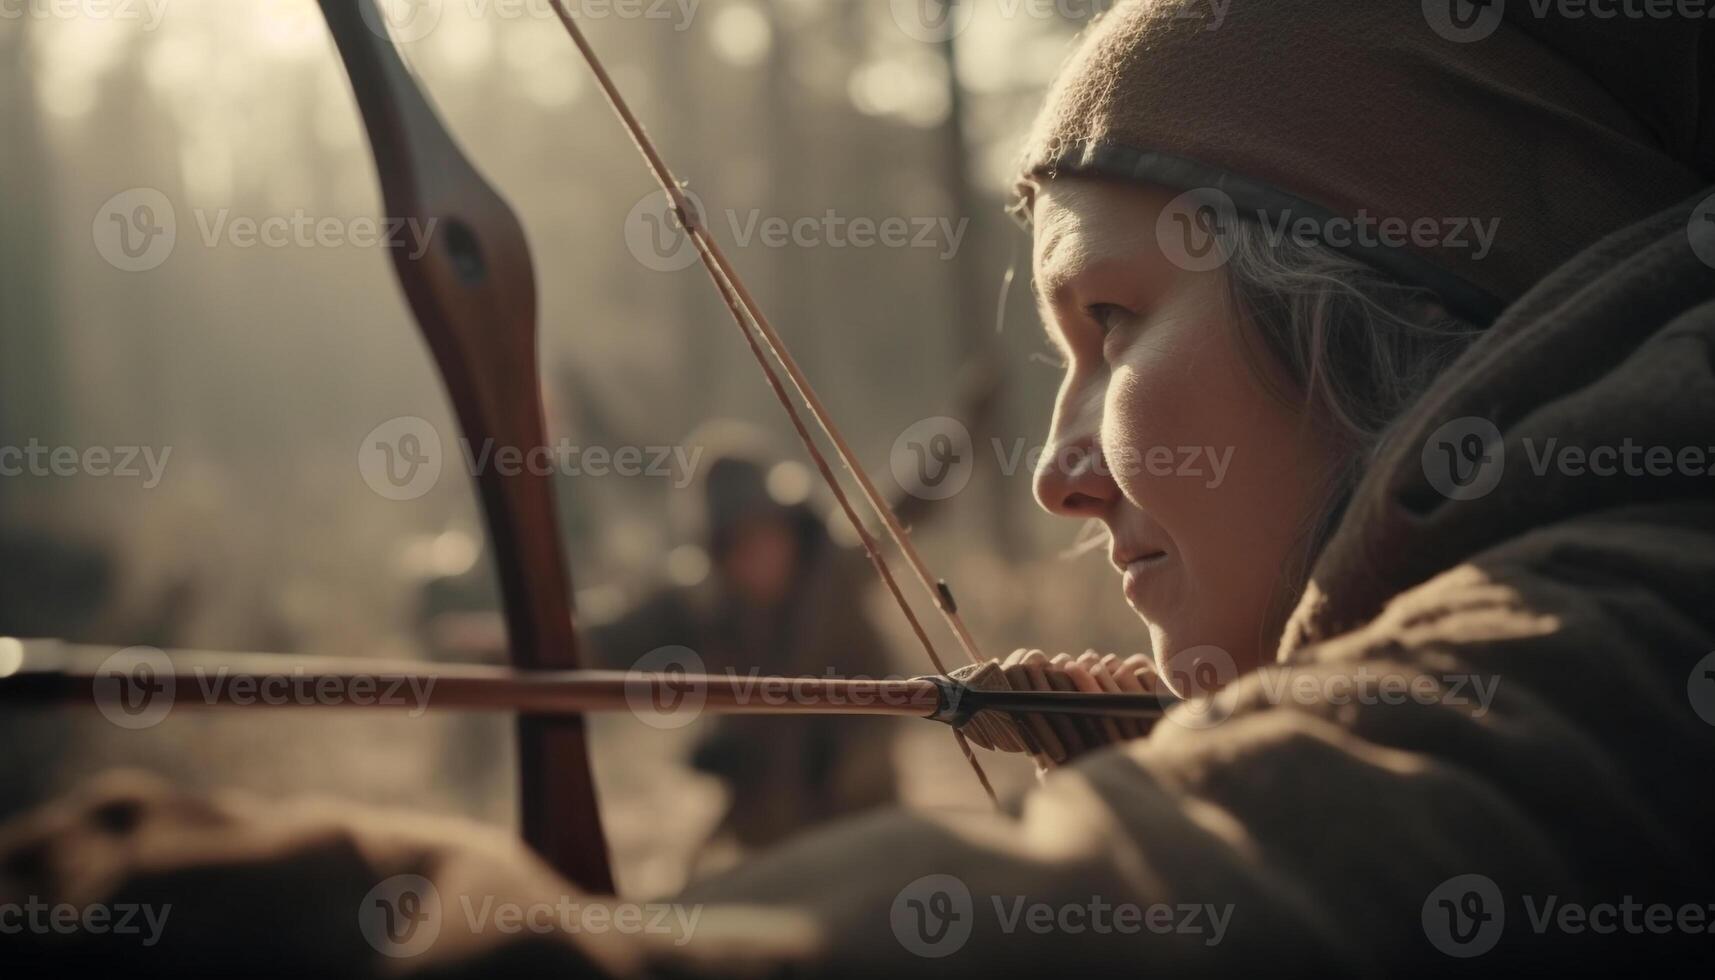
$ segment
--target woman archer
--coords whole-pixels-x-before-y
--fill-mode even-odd
[[[1708,904],[1714,900],[1715,722],[1715,397],[1715,32],[1690,15],[1584,18],[1550,5],[1235,1],[1216,26],[1186,0],[1121,3],[1092,26],[1058,79],[1028,143],[1018,208],[1032,226],[1034,279],[1049,336],[1066,361],[1046,458],[1079,461],[1036,474],[1036,497],[1049,512],[1106,526],[1115,572],[1171,684],[1213,700],[1052,774],[1004,814],[948,820],[892,810],[810,836],[678,896],[700,924],[671,934],[510,934],[447,915],[436,948],[387,968],[423,976],[543,975],[581,969],[615,973],[1016,974],[1124,966],[1176,976],[1281,969],[1360,973],[1428,970],[1480,955],[1482,965],[1571,964],[1673,952],[1709,967]],[[485,889],[523,903],[570,890],[530,861],[485,857],[443,832],[403,842],[350,815],[330,825],[359,845],[347,889],[355,895],[407,864],[450,895]],[[126,831],[146,838],[189,820],[210,840],[243,840],[254,818],[147,797]],[[1194,445],[1232,450],[1218,487],[1151,470],[1152,449]],[[368,948],[294,947],[292,963],[359,976],[381,970]],[[79,834],[85,811],[13,830],[13,855]],[[163,887],[172,869],[138,856],[109,879]],[[28,880],[50,893],[67,879],[49,863]],[[1103,667],[1060,661],[1085,684]]]

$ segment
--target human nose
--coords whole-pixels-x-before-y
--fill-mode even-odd
[[[1051,513],[1074,518],[1101,518],[1121,495],[1105,460],[1100,437],[1099,412],[1071,410],[1064,401],[1056,413],[1046,449],[1034,474],[1034,494],[1040,506]]]

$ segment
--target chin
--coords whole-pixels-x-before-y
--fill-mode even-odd
[[[1231,630],[1219,631],[1198,628],[1192,623],[1173,623],[1146,619],[1151,638],[1151,655],[1158,673],[1174,693],[1182,697],[1211,693],[1229,684],[1241,673],[1259,665],[1252,644],[1236,645]]]

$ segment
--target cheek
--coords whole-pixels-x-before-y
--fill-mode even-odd
[[[1104,435],[1119,488],[1165,532],[1182,559],[1195,594],[1215,588],[1230,596],[1266,590],[1289,560],[1316,506],[1317,488],[1332,459],[1294,409],[1263,387],[1228,323],[1204,320],[1142,339],[1115,369],[1109,390]]]
[[[1167,527],[1200,508],[1209,488],[1195,477],[1194,469],[1205,460],[1189,457],[1189,447],[1226,446],[1242,433],[1230,411],[1235,386],[1220,362],[1219,345],[1211,342],[1213,332],[1224,328],[1216,322],[1147,333],[1116,362],[1105,395],[1103,443],[1108,452],[1116,483],[1131,501]]]

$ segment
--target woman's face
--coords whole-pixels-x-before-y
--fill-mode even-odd
[[[1106,525],[1110,558],[1128,602],[1148,625],[1158,665],[1181,694],[1224,682],[1272,657],[1297,582],[1292,577],[1310,518],[1325,503],[1318,492],[1335,461],[1335,451],[1307,425],[1301,412],[1260,379],[1237,331],[1223,268],[1191,272],[1183,245],[1157,236],[1180,233],[1172,191],[1077,179],[1044,181],[1034,204],[1034,282],[1049,337],[1066,361],[1048,444],[1035,476],[1036,499],[1049,511]]]

